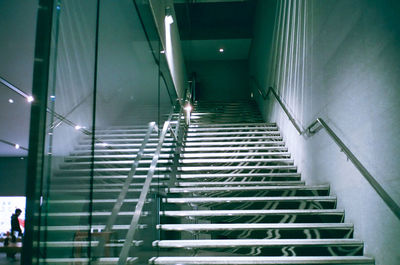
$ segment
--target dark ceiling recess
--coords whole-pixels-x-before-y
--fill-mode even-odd
[[[185,3],[178,3],[174,4],[181,40],[197,40],[220,39],[241,39],[252,38],[253,24],[253,19],[255,11],[255,7],[256,1],[252,0],[236,2],[189,3],[192,1]]]

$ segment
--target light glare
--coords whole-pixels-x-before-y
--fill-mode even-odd
[[[34,99],[32,96],[28,96],[27,98],[27,102],[31,103],[32,101],[33,103]]]
[[[14,100],[10,98],[8,101],[10,104],[14,103]]]
[[[222,49],[221,47],[219,50],[220,53],[223,53],[224,51],[223,47]]]
[[[20,147],[20,145],[19,144],[15,144],[15,149],[19,149]]]

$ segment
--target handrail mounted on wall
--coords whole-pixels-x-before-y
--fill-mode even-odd
[[[251,75],[251,79],[255,84],[258,92],[262,97],[265,101],[270,93],[271,91],[272,93],[293,125],[300,135],[304,135],[306,134],[310,136],[314,135],[319,129],[324,128],[328,134],[339,147],[340,149],[347,157],[359,171],[375,190],[394,214],[400,221],[400,207],[377,181],[362,164],[350,150],[330,127],[323,119],[319,117],[303,130],[301,129],[302,127],[294,118],[292,114],[290,113],[280,97],[272,87],[268,88],[267,93],[263,90],[255,77]]]

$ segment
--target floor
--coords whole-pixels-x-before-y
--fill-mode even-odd
[[[19,252],[15,257],[16,257],[16,261],[9,260],[6,256],[6,254],[4,253],[0,253],[0,265],[16,265],[20,264],[20,256]]]

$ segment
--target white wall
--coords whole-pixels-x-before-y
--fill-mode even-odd
[[[172,77],[178,97],[183,97],[188,84],[186,71],[184,59],[182,51],[178,27],[177,23],[173,4],[173,0],[150,0],[151,7],[153,11],[154,18],[156,22],[158,28],[158,32],[160,36],[162,44],[166,53],[168,64]],[[170,26],[170,34],[166,31],[165,22],[165,12],[166,6],[170,8],[174,21]]]
[[[259,1],[257,22],[255,28],[255,36],[250,65],[251,73],[256,76],[264,88],[271,86],[275,87],[296,119],[305,127],[318,117],[323,117],[332,128],[396,202],[400,205],[400,140],[398,136],[400,132],[400,48],[400,20],[396,18],[400,10],[399,3],[395,1],[351,0],[283,0],[276,2],[276,18],[272,31],[262,15],[270,12],[269,1]],[[323,130],[310,138],[299,136],[275,100],[265,102],[259,98],[258,103],[267,121],[277,122],[305,180],[310,184],[330,183],[332,192],[338,196],[338,207],[346,209],[346,221],[355,223],[355,237],[364,240],[366,254],[375,256],[377,265],[400,264],[400,249],[398,245],[400,234],[400,222],[388,208],[382,200]],[[271,32],[275,33],[271,39]]]

